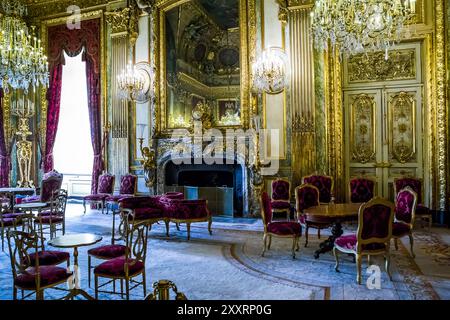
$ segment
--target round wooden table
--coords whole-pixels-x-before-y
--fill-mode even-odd
[[[89,300],[96,300],[91,296],[84,290],[80,289],[79,280],[78,252],[78,247],[81,247],[93,245],[101,241],[103,237],[93,234],[78,234],[64,235],[53,239],[48,242],[48,244],[54,247],[59,248],[74,248],[73,258],[74,256],[73,276],[68,279],[69,283],[70,293],[63,299],[67,300],[72,299],[76,296],[81,295]]]
[[[350,203],[346,204],[327,204],[309,208],[304,210],[304,213],[308,222],[333,225],[331,231],[332,235],[326,240],[320,244],[320,248],[314,253],[314,256],[317,260],[321,254],[331,251],[333,248],[335,239],[341,236],[343,233],[341,222],[356,220],[358,217],[359,209],[361,205],[360,203]]]

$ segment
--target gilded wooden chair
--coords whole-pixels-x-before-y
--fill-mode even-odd
[[[109,208],[113,206],[114,205],[118,205],[120,200],[131,197],[135,197],[137,190],[137,185],[138,177],[135,175],[129,174],[127,174],[121,177],[121,178],[119,194],[109,196],[105,199],[107,207],[107,215],[109,211]]]
[[[355,255],[357,266],[357,283],[361,285],[361,270],[362,258],[365,254],[369,257],[375,255],[383,255],[385,259],[385,267],[390,279],[392,280],[391,274],[389,269],[390,261],[390,240],[392,236],[392,232],[394,215],[394,205],[390,202],[380,198],[374,198],[368,202],[363,204],[359,209],[357,233],[341,236],[335,240],[333,251],[336,261],[335,270],[339,273],[339,262],[338,253],[341,252],[348,254]]]
[[[305,248],[308,244],[309,228],[318,229],[318,237],[320,240],[320,231],[329,227],[329,224],[320,223],[316,222],[308,221],[304,214],[304,210],[312,207],[319,206],[320,193],[317,187],[307,184],[305,184],[300,186],[295,189],[296,207],[297,218],[300,223],[305,229]]]
[[[17,230],[17,227],[22,227],[22,230],[23,229],[28,219],[28,216],[22,213],[10,213],[6,207],[3,208],[0,208],[0,232],[2,244],[2,251],[4,251],[4,247],[5,237],[8,231],[11,230]]]
[[[302,178],[302,184],[310,184],[314,186],[319,189],[320,195],[320,203],[327,204],[334,201],[334,194],[333,196],[334,188],[334,181],[332,177],[324,175],[311,175]]]
[[[375,179],[364,177],[357,177],[349,180],[349,185],[350,203],[364,203],[370,201],[375,195],[375,186],[376,184]]]
[[[27,233],[20,231],[9,231],[8,236],[8,242],[13,280],[13,299],[17,301],[17,290],[28,291],[32,292],[21,298],[24,299],[29,297],[34,294],[36,295],[36,300],[44,300],[44,290],[66,283],[72,273],[68,272],[66,268],[56,266],[56,262],[52,265],[41,265],[42,259],[39,254],[39,236],[35,233]],[[65,290],[61,288],[59,290]]]
[[[271,245],[272,237],[285,238],[292,238],[293,241],[292,246],[292,256],[294,260],[296,257],[295,251],[299,249],[299,240],[301,236],[302,230],[301,224],[297,222],[287,221],[272,221],[272,215],[271,200],[268,195],[267,192],[263,192],[261,196],[261,215],[263,220],[264,228],[264,248],[262,254],[264,257],[266,250],[270,250]]]
[[[55,170],[45,173],[41,182],[41,185],[39,189],[40,194],[35,196],[27,197],[22,199],[22,203],[28,203],[39,202],[46,203],[52,200],[52,197],[55,192],[61,188],[63,180],[63,174],[59,173]]]
[[[95,298],[97,299],[100,292],[113,294],[117,294],[114,289],[113,292],[100,291],[101,288],[117,280],[125,283],[125,290],[126,300],[129,300],[130,291],[141,285],[143,286],[144,298],[146,295],[146,274],[145,265],[147,250],[147,242],[149,225],[134,222],[134,216],[132,210],[124,210],[124,224],[126,236],[126,251],[124,256],[112,259],[104,262],[94,268]],[[99,286],[99,278],[105,278],[109,280]],[[142,281],[135,280],[138,276],[142,276]],[[129,284],[133,285],[131,288]]]
[[[83,200],[84,213],[86,213],[86,203],[97,204],[95,205],[101,204],[102,215],[104,212],[105,204],[108,197],[113,195],[114,189],[115,180],[115,176],[108,173],[104,173],[99,176],[98,185],[96,194],[92,194],[84,197]]]
[[[52,198],[49,203],[50,207],[49,210],[42,211],[37,214],[34,219],[35,230],[38,230],[42,238],[47,229],[51,240],[56,236],[57,231],[61,231],[62,235],[66,234],[65,233],[65,218],[67,199],[68,195],[66,190],[60,189],[55,191]]]
[[[414,242],[412,232],[414,224],[415,218],[415,213],[417,205],[417,195],[412,188],[406,187],[398,193],[396,200],[395,217],[392,234],[394,241],[396,250],[398,250],[398,239],[403,237],[408,236],[410,241],[411,256],[415,258],[413,247]]]
[[[287,220],[290,220],[291,208],[290,200],[291,196],[291,185],[289,181],[284,179],[277,179],[272,182],[271,188],[272,186],[272,202],[271,200],[272,212],[273,214],[278,213],[286,213],[287,216]]]
[[[397,195],[399,191],[405,189],[403,188],[410,187],[417,195],[417,202],[416,213],[415,211],[416,216],[423,220],[428,222],[428,227],[431,228],[432,226],[432,215],[430,209],[423,204],[423,184],[421,179],[413,178],[409,177],[400,178],[394,179],[394,189],[395,199],[397,199]]]

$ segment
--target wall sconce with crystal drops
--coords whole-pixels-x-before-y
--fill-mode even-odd
[[[148,102],[153,95],[152,85],[154,76],[154,73],[150,65],[146,62],[141,62],[134,65],[134,67],[130,62],[127,66],[117,78],[118,83],[119,95],[122,99],[142,104]]]
[[[255,62],[252,67],[253,77],[253,90],[259,93],[278,94],[285,90],[288,85],[288,59],[287,55],[283,49],[274,47],[270,47],[262,52]]]

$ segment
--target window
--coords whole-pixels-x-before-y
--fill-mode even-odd
[[[69,175],[91,175],[93,164],[93,152],[90,134],[90,126],[88,108],[86,76],[86,67],[81,54],[76,57],[70,57],[65,54],[65,65],[63,68],[60,113],[58,128],[54,149],[54,165],[55,169],[62,173]]]

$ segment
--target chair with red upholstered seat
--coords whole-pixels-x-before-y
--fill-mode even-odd
[[[62,254],[59,255],[54,252],[39,251],[39,236],[35,233],[27,233],[20,231],[9,231],[8,236],[8,241],[11,264],[13,276],[13,299],[17,301],[17,290],[28,291],[33,291],[24,298],[28,297],[35,293],[37,300],[44,300],[44,290],[55,287],[61,284],[65,284],[72,275],[66,268],[55,266],[60,263]],[[45,261],[48,265],[42,265]]]
[[[291,194],[291,186],[289,181],[284,179],[277,179],[272,182],[272,194],[271,198],[272,198],[271,204],[272,208],[272,213],[283,213],[285,212],[287,216],[287,220],[290,220],[291,208],[290,200]]]
[[[358,177],[350,180],[349,185],[350,203],[364,203],[370,201],[375,195],[375,180],[370,178],[364,177]]]
[[[308,221],[305,215],[303,214],[305,209],[316,206],[319,206],[320,193],[317,187],[309,184],[305,184],[296,188],[295,190],[296,206],[297,218],[300,223],[305,229],[305,248],[308,244],[309,228],[313,228],[318,230],[318,237],[320,240],[320,231],[329,227],[329,224],[325,224],[316,222]]]
[[[394,193],[397,200],[397,195],[399,191],[409,186],[417,195],[416,217],[418,217],[422,220],[426,220],[428,223],[428,227],[431,228],[432,224],[432,215],[429,208],[423,204],[423,184],[421,179],[413,178],[409,177],[400,178],[394,179]]]
[[[261,215],[263,220],[264,228],[264,248],[262,254],[263,257],[266,251],[266,250],[270,250],[271,245],[272,237],[287,238],[293,238],[292,251],[292,256],[295,260],[295,251],[299,249],[299,238],[301,237],[302,229],[301,225],[297,222],[285,221],[272,221],[272,213],[271,200],[268,195],[267,192],[263,192],[261,196]]]
[[[29,220],[28,216],[22,213],[12,213],[8,211],[6,207],[1,207],[0,210],[0,233],[2,244],[2,251],[4,251],[4,240],[6,233],[10,230],[17,230],[17,227],[24,227],[26,222]]]
[[[137,191],[137,181],[138,179],[136,175],[128,174],[125,175],[121,177],[121,178],[119,194],[115,195],[109,196],[105,199],[107,206],[107,215],[109,211],[109,207],[113,205],[117,205],[121,199],[123,199],[135,196]]]
[[[41,182],[40,193],[41,194],[23,198],[21,201],[23,203],[28,203],[39,202],[46,203],[50,201],[55,191],[60,190],[62,185],[63,179],[63,174],[59,173],[55,170],[45,173]]]
[[[309,176],[303,177],[302,182],[302,184],[310,184],[314,186],[319,189],[320,197],[320,203],[322,203],[327,204],[333,201],[334,201],[334,194],[333,196],[334,188],[334,182],[332,177],[323,175],[311,175]]]
[[[140,285],[144,286],[143,287],[144,298],[146,295],[146,274],[145,265],[147,250],[147,242],[149,225],[141,223],[135,223],[133,211],[124,209],[122,218],[124,222],[123,226],[126,240],[125,254],[123,256],[108,260],[102,263],[94,268],[95,290],[95,298],[98,299],[98,293],[103,292],[116,294],[114,285],[113,292],[100,291],[99,289],[118,280],[125,283],[125,288],[126,300],[129,300],[130,291]],[[111,279],[104,284],[99,285],[99,278]],[[142,275],[142,281],[138,282],[135,278]],[[130,289],[130,283],[135,285]]]
[[[357,282],[361,285],[361,272],[362,256],[383,255],[386,262],[385,269],[392,280],[389,268],[390,260],[390,240],[392,236],[392,231],[394,215],[394,206],[391,202],[378,198],[374,198],[360,207],[358,217],[358,226],[357,233],[341,236],[335,240],[333,251],[336,261],[335,271],[339,272],[339,263],[338,252],[355,255],[357,266]]]
[[[102,214],[104,213],[105,204],[108,197],[113,195],[114,190],[115,176],[108,173],[104,173],[99,176],[98,182],[97,193],[86,196],[83,199],[84,213],[86,213],[86,203],[101,204]]]
[[[120,214],[121,218],[126,210],[132,210],[134,217],[134,222],[147,225],[151,228],[152,225],[161,221],[166,221],[166,216],[159,199],[161,197],[155,197],[144,196],[140,197],[124,198],[119,201]],[[169,231],[167,225],[166,228],[167,236]]]
[[[395,220],[393,226],[392,236],[394,240],[396,250],[398,250],[398,239],[403,237],[408,236],[410,241],[411,256],[415,259],[415,255],[413,249],[413,244],[414,242],[412,232],[414,224],[415,219],[415,215],[417,204],[417,195],[412,188],[406,187],[398,193],[396,200],[395,216]]]
[[[51,201],[49,203],[50,209],[39,213],[34,218],[35,229],[39,231],[42,238],[45,230],[49,230],[50,240],[55,236],[57,231],[61,231],[64,236],[65,232],[65,215],[67,200],[67,190],[60,189],[55,191]]]

